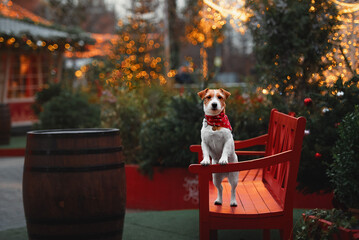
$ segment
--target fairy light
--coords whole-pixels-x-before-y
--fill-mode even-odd
[[[338,11],[339,13],[337,17],[341,25],[337,26],[338,31],[332,37],[331,41],[334,45],[333,51],[325,56],[327,61],[331,62],[331,66],[329,66],[328,70],[324,72],[325,80],[325,84],[330,85],[334,82],[340,77],[345,81],[349,80],[354,74],[358,74],[359,60],[358,62],[359,52],[359,45],[357,44],[357,40],[359,37],[359,21],[358,19],[359,3],[350,3],[342,1],[336,0],[330,0],[337,5]]]
[[[245,25],[245,24],[249,19],[252,15],[252,13],[249,9],[245,8],[245,0],[232,0],[222,1],[216,0],[218,1],[208,0],[203,0],[204,3],[208,6],[213,9],[220,14],[223,18],[228,19],[228,20],[231,25],[235,30],[244,34],[245,30],[246,30]]]
[[[347,3],[342,1],[334,0],[330,0],[337,5],[339,9],[339,13],[342,14],[354,13],[358,11],[359,9],[359,3]]]

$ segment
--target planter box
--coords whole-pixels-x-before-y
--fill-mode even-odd
[[[154,173],[152,179],[140,173],[137,165],[126,165],[127,202],[126,207],[131,209],[154,210],[169,210],[192,209],[198,208],[199,199],[198,190],[198,176],[190,173],[187,168],[154,168]],[[333,194],[312,194],[304,195],[299,192],[295,192],[294,199],[294,208],[320,208],[329,209],[333,207],[332,202]]]
[[[168,168],[164,169],[160,168],[154,168],[154,171],[152,179],[140,173],[137,165],[126,165],[126,175],[127,195],[126,208],[149,210],[166,210],[189,209],[193,209],[198,208],[199,199],[198,194],[198,176],[190,173],[186,168]]]
[[[352,240],[359,239],[359,230],[355,229],[348,229],[341,227],[338,228],[339,231],[333,234],[332,239],[335,240]],[[326,229],[333,224],[332,222],[322,219],[317,220],[319,221],[321,228],[325,230]],[[308,218],[311,219],[316,219],[316,217],[311,215],[309,215]],[[303,214],[303,218],[305,219],[306,218],[305,214]]]

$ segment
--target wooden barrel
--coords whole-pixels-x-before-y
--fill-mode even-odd
[[[125,210],[126,196],[125,171],[121,151],[121,142],[118,129],[72,129],[70,130],[53,130],[33,131],[28,133],[23,178],[23,199],[28,235],[30,240],[57,239],[65,240],[122,239]]]
[[[0,104],[0,145],[8,145],[10,142],[11,122],[11,118],[10,111],[8,104]]]

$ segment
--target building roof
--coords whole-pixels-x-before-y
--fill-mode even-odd
[[[42,42],[42,47],[50,47],[51,52],[52,47],[46,44],[56,43],[58,47],[52,49],[61,49],[65,48],[70,51],[82,51],[86,49],[87,44],[92,44],[94,41],[88,33],[81,31],[75,31],[59,26],[55,26],[54,24],[47,20],[34,14],[9,0],[9,1],[0,1],[0,48],[5,47],[7,48],[12,46],[19,47],[23,46],[27,48],[29,47],[35,50],[38,44]],[[15,42],[17,44],[11,44]]]
[[[4,18],[0,16],[0,34],[5,34],[11,36],[17,36],[19,37],[25,34],[33,36],[35,38],[65,38],[69,36],[69,33],[62,31],[42,26],[37,25],[22,21],[20,21],[16,19]]]
[[[14,4],[11,0],[9,1],[1,1],[0,4],[0,15],[1,15],[8,18],[21,20],[26,19],[31,21],[35,23],[36,24],[41,24],[49,26],[53,24],[49,21],[39,16],[38,16],[24,8],[16,4]]]
[[[99,57],[108,56],[112,54],[113,54],[113,45],[119,40],[119,36],[118,35],[110,34],[103,34],[91,33],[91,38],[95,40],[95,42],[93,45],[89,45],[85,51],[65,52],[65,56],[69,58],[88,58]]]

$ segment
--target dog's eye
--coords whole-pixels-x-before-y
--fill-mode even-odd
[[[210,99],[211,99],[211,96],[208,96],[205,98]]]
[[[222,99],[223,97],[222,96],[218,96],[218,99]]]

